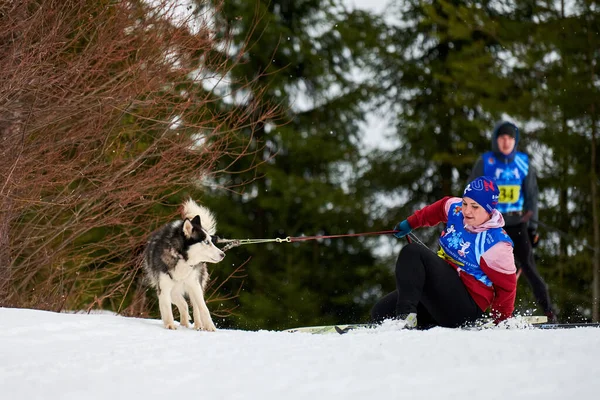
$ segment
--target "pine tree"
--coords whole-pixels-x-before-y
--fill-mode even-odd
[[[493,8],[489,1],[439,1],[433,2],[405,1],[395,3],[395,13],[402,20],[394,25],[387,52],[380,62],[381,81],[385,86],[397,120],[396,128],[399,146],[394,150],[376,152],[370,159],[371,171],[368,175],[371,187],[396,199],[398,206],[387,218],[397,222],[404,219],[416,209],[448,195],[460,195],[465,185],[470,169],[479,155],[490,148],[489,133],[494,123],[507,109],[502,108],[519,93],[509,78],[507,69],[502,62],[503,49],[512,39],[507,34],[507,24],[511,21],[501,11]],[[435,234],[429,238],[433,244]]]
[[[586,310],[596,308],[594,320],[598,318],[597,312],[598,280],[598,256],[594,254],[593,248],[598,246],[598,226],[597,179],[598,174],[597,147],[598,111],[596,101],[598,90],[594,83],[598,76],[595,66],[598,61],[597,48],[597,32],[600,22],[599,15],[590,8],[588,2],[580,1],[566,8],[564,2],[541,2],[532,11],[537,22],[525,49],[527,74],[520,75],[529,81],[532,88],[528,114],[522,112],[523,118],[534,118],[536,128],[533,132],[540,164],[540,182],[543,203],[540,219],[544,225],[540,230],[546,240],[538,251],[542,273],[549,278],[551,293],[555,293],[564,318],[585,319]]]
[[[249,49],[242,65],[231,70],[231,76],[257,84],[258,90],[285,110],[280,119],[267,121],[260,129],[244,132],[240,144],[251,138],[248,150],[255,156],[223,161],[222,166],[232,173],[212,181],[217,189],[202,199],[218,216],[221,235],[230,238],[272,238],[339,234],[370,231],[370,217],[366,197],[357,190],[359,151],[359,123],[364,117],[363,102],[369,99],[371,87],[353,80],[352,73],[365,58],[373,56],[368,48],[375,48],[379,26],[376,19],[363,12],[348,12],[336,2],[307,1],[260,1],[232,0],[224,3],[219,15],[223,19],[224,35],[232,34],[236,47],[246,43]],[[248,245],[231,250],[212,274],[220,277],[245,262],[246,278],[236,300],[238,318],[220,322],[249,328],[280,328],[303,324],[320,324],[365,320],[377,290],[377,283],[387,271],[377,266],[366,238],[321,239],[296,243]],[[251,108],[253,92],[249,92],[245,101]],[[232,282],[231,292],[237,292]]]

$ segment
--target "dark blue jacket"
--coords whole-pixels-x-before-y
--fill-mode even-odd
[[[522,191],[524,198],[523,212],[533,211],[532,219],[538,221],[538,189],[536,171],[530,163],[528,173],[523,182]],[[496,124],[492,132],[491,144],[494,155],[499,162],[507,163],[512,162],[516,154],[520,136],[519,130],[516,128],[515,146],[511,154],[505,155],[500,152],[497,144],[498,132],[503,125],[512,123],[506,121],[502,121]],[[469,182],[479,176],[484,175],[484,162],[481,155],[474,165],[469,178]],[[519,225],[521,216],[516,215],[504,215],[506,226],[510,226]],[[537,223],[530,221],[529,228],[537,229]]]

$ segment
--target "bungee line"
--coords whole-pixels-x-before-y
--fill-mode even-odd
[[[226,245],[221,251],[226,251],[236,246],[251,244],[274,243],[288,243],[312,240],[336,238],[365,236],[370,235],[382,235],[395,233],[398,231],[392,230],[387,231],[369,232],[349,234],[331,235],[308,236],[294,237],[288,236],[284,238],[262,239],[227,239],[217,238],[217,243],[225,243]]]
[[[292,237],[288,236],[284,238],[260,239],[226,239],[218,238],[216,242],[227,244],[222,250],[222,252],[241,245],[269,243],[291,243],[311,240],[326,239],[348,237],[354,237],[372,235],[383,235],[396,233],[399,231],[393,230],[386,230],[388,231],[368,232],[349,234],[308,236]],[[532,219],[531,221],[540,225],[548,229],[556,231],[559,235],[569,239],[574,240],[572,236],[555,227],[537,220]],[[413,232],[409,232],[406,239],[410,242],[415,242],[425,247],[429,247],[425,243],[420,240]],[[585,243],[578,244],[595,252],[600,252],[600,250],[593,247]]]

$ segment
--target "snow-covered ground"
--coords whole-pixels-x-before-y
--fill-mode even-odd
[[[303,333],[222,330],[212,333],[180,328],[175,332],[164,329],[160,321],[129,318],[106,314],[59,314],[35,310],[0,308],[0,399],[86,400],[97,399],[255,399],[266,400],[311,399],[475,399],[548,399],[575,400],[600,398],[600,328],[584,328],[567,330],[501,329],[470,331],[437,328],[427,331],[354,331],[344,335],[314,335]]]

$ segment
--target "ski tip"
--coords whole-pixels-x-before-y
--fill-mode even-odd
[[[338,326],[334,326],[335,331],[340,334],[343,334],[347,332],[347,331],[343,329]]]

